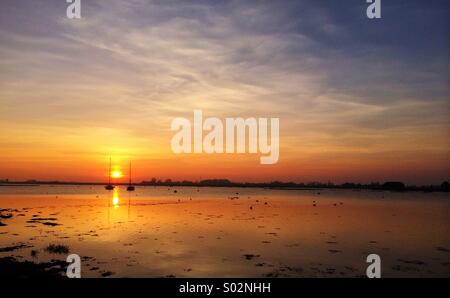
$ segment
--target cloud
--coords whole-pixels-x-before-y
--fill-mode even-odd
[[[417,13],[417,1],[400,17],[402,7],[386,4],[385,14],[400,15],[395,21],[389,17],[377,24],[371,23],[363,16],[365,3],[355,2],[345,7],[330,2],[302,1],[129,1],[83,1],[81,21],[65,19],[65,1],[47,1],[31,5],[27,0],[6,4],[1,14],[0,49],[0,95],[2,124],[13,130],[17,122],[51,130],[56,127],[101,133],[108,129],[137,140],[136,146],[147,146],[140,139],[151,132],[154,143],[169,144],[170,121],[175,117],[191,117],[193,108],[202,108],[206,115],[222,117],[238,116],[280,117],[285,145],[296,154],[297,142],[316,145],[316,150],[344,145],[351,149],[380,151],[378,144],[391,136],[413,129],[421,134],[419,127],[430,126],[441,136],[448,132],[448,91],[447,48],[440,43],[440,34],[432,34],[430,44],[424,43],[428,32],[417,31],[417,36],[411,35],[408,26],[415,28],[421,24],[442,33],[440,7],[431,6],[428,20],[408,19]],[[21,19],[30,19],[19,24],[8,14],[22,12]],[[428,146],[444,148],[447,144],[435,139]],[[418,48],[408,50],[415,40]],[[417,140],[413,132],[408,134],[411,140]]]

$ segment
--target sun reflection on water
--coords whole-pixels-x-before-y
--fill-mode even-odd
[[[117,188],[114,188],[113,192],[113,196],[112,203],[115,208],[118,208],[119,206],[119,193]]]

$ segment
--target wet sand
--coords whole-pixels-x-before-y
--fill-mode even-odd
[[[98,186],[41,186],[37,187],[0,187],[0,266],[13,266],[14,262],[27,266],[31,263],[52,267],[52,261],[63,275],[66,255],[74,252],[82,257],[82,277],[358,277],[365,276],[367,255],[374,253],[381,256],[383,277],[450,277],[450,194],[444,193],[396,192],[336,190],[280,190],[229,188],[163,187],[137,187],[136,191],[130,193],[121,188],[109,192]]]

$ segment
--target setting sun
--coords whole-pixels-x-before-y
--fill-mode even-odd
[[[114,171],[111,173],[111,177],[114,178],[118,178],[122,177],[122,173],[119,171]]]

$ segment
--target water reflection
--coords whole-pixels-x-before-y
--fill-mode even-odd
[[[178,188],[177,194],[165,187],[143,188],[131,193],[121,186],[107,193],[102,187],[60,187],[58,195],[42,195],[48,192],[55,191],[54,187],[40,186],[35,189],[35,195],[0,195],[0,205],[13,215],[12,219],[1,219],[5,226],[0,227],[0,248],[11,248],[22,242],[31,247],[1,252],[0,258],[14,256],[23,260],[46,262],[58,256],[45,253],[45,247],[52,243],[60,243],[91,258],[88,270],[83,271],[84,277],[100,277],[105,272],[113,272],[115,277],[156,277],[173,275],[179,277],[225,276],[242,277],[278,276],[283,277],[351,277],[364,275],[367,267],[366,258],[369,253],[376,253],[382,256],[384,266],[383,273],[385,277],[448,277],[448,251],[450,247],[447,215],[449,208],[448,194],[430,193],[323,191],[320,196],[314,191],[218,188],[204,188],[199,192],[194,188]],[[33,257],[32,250],[40,251],[38,258]],[[239,190],[239,199],[229,199]],[[38,221],[39,217],[53,220]]]
[[[119,206],[119,192],[117,187],[115,188],[114,188],[113,192],[113,196],[112,203],[114,207],[114,208],[118,208]]]

